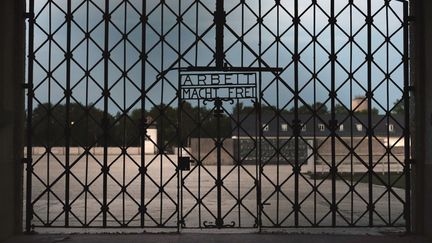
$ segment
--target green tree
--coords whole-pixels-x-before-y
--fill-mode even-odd
[[[392,113],[395,114],[405,114],[405,106],[403,100],[399,99],[397,99],[393,104],[394,108],[393,106]]]
[[[66,143],[66,127],[70,128],[70,135],[69,142],[70,146],[88,146],[98,144],[98,145],[103,144],[103,128],[102,124],[103,112],[92,105],[85,107],[84,105],[76,103],[71,103],[67,111],[65,104],[61,104],[53,105],[49,103],[41,103],[32,111],[32,130],[33,146],[45,146],[49,147],[56,146],[64,146]],[[113,133],[113,129],[108,130],[108,145],[112,144]],[[115,118],[108,113],[108,123],[112,124]],[[69,117],[68,124],[66,124],[66,117],[67,112]]]
[[[325,105],[321,102],[317,102],[310,105],[300,105],[298,108],[298,113],[301,114],[311,114],[313,110],[314,111],[318,114],[326,114],[328,113],[328,109],[326,105]],[[291,114],[295,112],[295,110],[293,106],[290,110]]]
[[[350,112],[341,104],[336,104],[335,107],[335,113],[338,114],[347,114]]]
[[[373,107],[372,106],[371,114],[373,115],[377,115],[379,114],[379,110],[377,108]],[[368,114],[368,111],[366,110],[360,110],[362,111],[357,111],[354,113],[359,114]]]

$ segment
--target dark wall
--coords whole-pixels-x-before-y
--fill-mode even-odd
[[[22,90],[22,84],[25,80],[24,75],[25,46],[24,43],[24,17],[25,8],[23,0],[4,0],[0,2],[0,31],[1,35],[0,40],[0,241],[14,234],[21,232],[22,216],[21,212],[22,204],[22,170],[21,159],[23,151],[22,142],[23,142],[24,116],[24,94]]]
[[[413,170],[413,203],[412,207],[413,211],[413,230],[417,233],[423,233],[432,238],[432,202],[432,183],[430,179],[432,175],[432,90],[432,13],[432,1],[411,0],[411,14],[414,18],[411,26],[412,60],[411,75],[414,88],[414,100],[415,108],[412,114],[414,120],[413,133],[413,155],[414,162],[412,170]]]

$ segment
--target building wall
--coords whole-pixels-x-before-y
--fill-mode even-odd
[[[363,139],[360,137],[354,137],[351,142],[351,138],[342,138],[343,142],[337,139],[335,142],[335,160],[338,165],[340,163],[338,170],[340,172],[347,172],[351,171],[351,161],[354,165],[353,172],[367,172],[367,167],[361,163],[369,164],[369,143],[367,139]],[[378,138],[379,140],[373,138],[372,145],[372,163],[378,163],[374,170],[378,172],[388,171],[388,162],[390,162],[390,171],[395,172],[403,172],[403,166],[399,163],[404,163],[404,146],[396,146],[391,149],[391,154],[386,152],[386,138]],[[331,165],[332,161],[331,139],[318,138],[315,143],[315,148],[317,148],[319,156],[315,156],[316,164],[322,165],[318,167],[324,172],[329,170],[328,166],[325,162]],[[350,147],[355,149],[355,154],[358,156],[350,156]],[[389,140],[396,140],[396,138],[392,138]],[[344,146],[344,143],[349,146]]]
[[[152,129],[147,129],[147,134],[150,138],[150,140],[145,140],[144,144],[145,154],[154,154],[157,152],[157,148],[156,148],[155,144],[157,144],[157,129],[155,128],[150,128]]]
[[[335,147],[335,160],[338,165],[338,172],[367,172],[369,161],[369,144],[367,140],[357,137],[352,140],[352,147],[356,149],[356,156],[350,156],[350,150],[340,141],[336,140]],[[372,162],[376,164],[375,172],[387,172],[390,165],[390,172],[403,172],[404,154],[404,146],[396,146],[391,149],[391,153],[387,153],[386,148],[386,138],[378,138],[379,141],[375,139],[372,143]],[[307,147],[307,156],[301,156],[303,160],[307,159],[307,161],[302,167],[302,172],[307,172],[328,173],[332,160],[331,140],[320,137],[314,143],[312,139],[307,139],[310,145],[316,149],[318,153],[314,154],[311,148]],[[229,139],[224,144],[225,150],[222,151],[222,164],[234,165],[235,159],[238,155],[237,144],[238,139]],[[198,148],[198,138],[191,139],[191,152],[194,157],[198,158],[198,150],[201,149],[201,157],[204,157],[210,150],[214,148],[214,140],[201,137],[200,144],[200,148]],[[212,165],[216,164],[216,149],[202,162],[206,165]],[[255,152],[248,153],[254,147],[249,147],[247,152],[249,159],[244,159],[245,163],[254,163],[258,160],[255,157]],[[342,138],[345,144],[351,145],[351,138]],[[262,151],[263,154],[272,154],[275,152],[273,151]],[[292,160],[293,154],[284,156]],[[273,161],[265,161],[268,165]],[[287,149],[292,152],[295,148]],[[249,138],[241,138],[243,141]],[[250,140],[251,146],[254,141]],[[282,157],[280,162],[284,163]],[[390,140],[396,140],[395,137]]]
[[[351,109],[352,111],[361,112],[367,112],[368,110],[368,103],[365,97],[357,97],[352,100],[352,104]]]
[[[413,138],[413,146],[412,155],[414,162],[412,169],[412,197],[412,219],[413,231],[416,233],[425,234],[432,238],[432,199],[432,184],[430,179],[432,176],[432,97],[432,28],[432,1],[410,0],[411,8],[411,14],[414,18],[411,27],[411,42],[412,46],[411,73],[412,82],[414,86],[414,98],[412,104],[415,104],[412,114],[413,122],[412,130]]]
[[[148,135],[152,141],[146,140],[144,144],[145,154],[155,154],[157,151],[155,144],[157,144],[157,128],[152,128],[147,130]],[[69,147],[69,155],[80,155],[85,152],[84,148],[80,147]],[[57,155],[65,155],[66,151],[66,147],[51,147],[51,153]],[[43,155],[46,151],[46,147],[32,147],[32,155]],[[141,147],[129,147],[126,152],[130,155],[140,155],[142,151],[141,152]],[[107,151],[108,155],[117,155],[122,153],[121,148],[117,147],[108,147]],[[93,155],[104,155],[104,147],[92,147],[90,151]],[[24,152],[28,149],[24,146]]]
[[[1,35],[0,42],[0,242],[14,234],[18,234],[22,229],[22,165],[21,160],[23,153],[24,107],[24,94],[22,85],[25,80],[24,73],[25,48],[24,23],[23,13],[25,12],[24,0],[2,0],[0,3],[0,31]]]
[[[193,156],[192,160],[195,160],[199,158],[198,155],[200,155],[200,158],[204,158],[202,162],[205,165],[215,165],[217,160],[217,153],[215,147],[215,143],[213,139],[209,138],[200,138],[202,139],[195,138],[191,138],[191,153]],[[224,140],[223,145],[224,149],[222,149],[221,156],[221,165],[232,165],[234,160],[232,156],[234,156],[233,149],[233,141],[230,137]],[[207,156],[208,152],[210,154]]]

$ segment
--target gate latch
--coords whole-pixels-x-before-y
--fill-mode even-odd
[[[190,161],[191,163],[190,157],[179,157],[178,160],[178,169],[181,171],[189,171],[190,169]]]

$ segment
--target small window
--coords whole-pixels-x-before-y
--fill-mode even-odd
[[[320,124],[322,123],[318,124],[318,127],[320,131],[324,131],[325,129],[325,128],[324,124]]]
[[[305,132],[306,130],[306,125],[302,123],[300,124],[301,128],[301,131]]]
[[[363,128],[362,124],[357,123],[356,126],[357,131],[362,131],[363,129]]]
[[[281,124],[281,131],[288,131],[288,124]]]
[[[394,125],[393,124],[389,124],[388,127],[389,132],[393,132],[394,130]]]
[[[267,124],[263,124],[262,127],[263,131],[265,132],[269,131],[269,125]]]
[[[345,125],[341,124],[339,126],[339,131],[344,131],[344,126]]]

